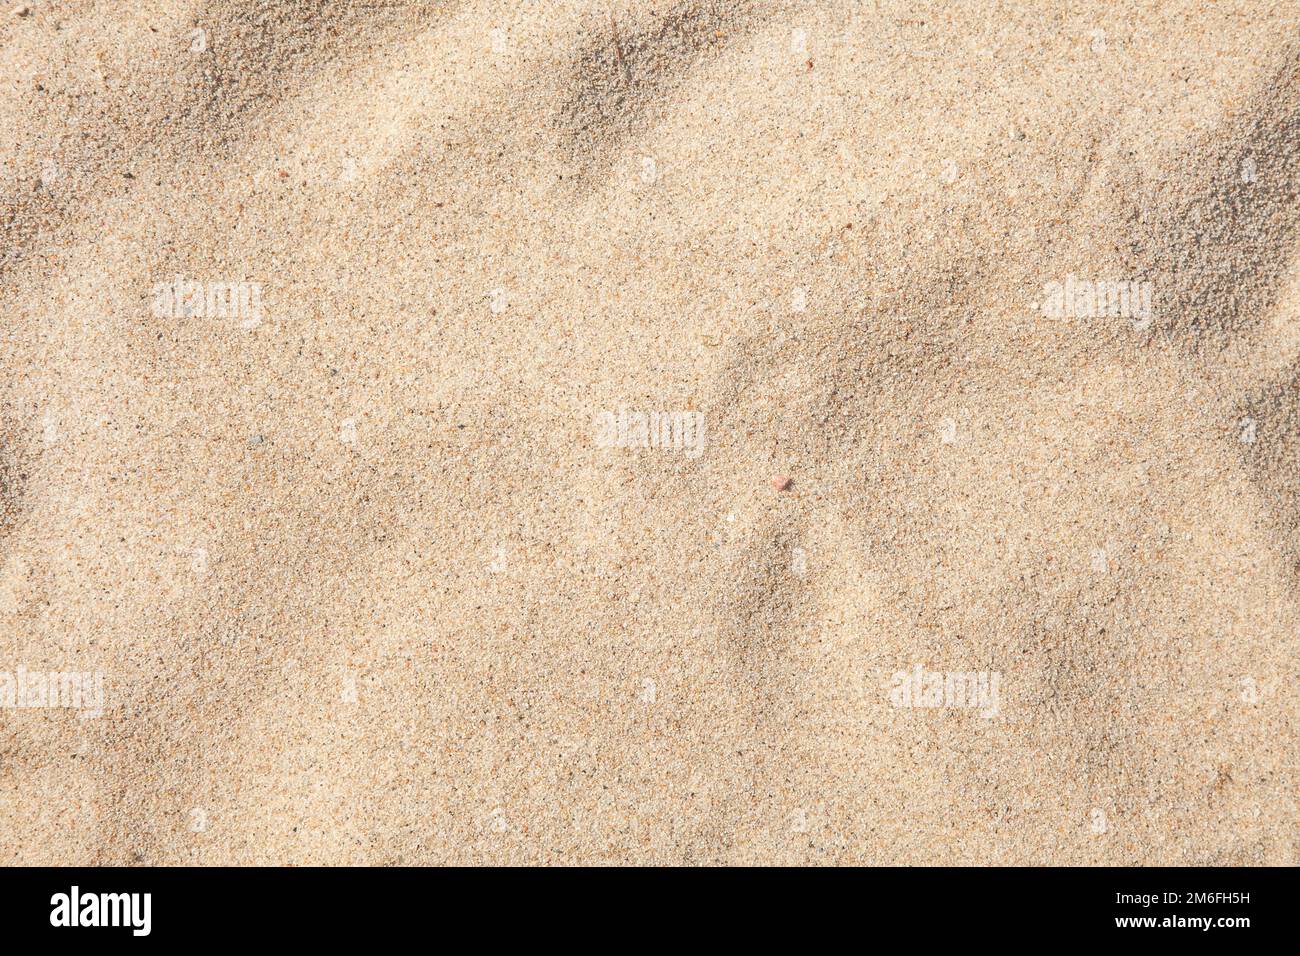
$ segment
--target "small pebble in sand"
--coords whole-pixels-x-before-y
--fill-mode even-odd
[[[773,488],[778,491],[783,491],[788,489],[791,483],[790,477],[786,475],[778,475],[771,478],[770,482]]]
[[[264,443],[264,437],[261,435],[253,435],[248,440],[248,444],[251,446],[256,446]]]
[[[31,11],[29,6],[25,5],[19,5],[12,10],[13,14],[20,17],[25,17],[29,15]]]

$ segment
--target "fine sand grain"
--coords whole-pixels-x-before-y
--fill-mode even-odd
[[[1300,0],[952,0],[426,3],[320,0],[33,1],[0,13],[0,863],[39,864],[751,863],[1296,864],[1300,562]]]

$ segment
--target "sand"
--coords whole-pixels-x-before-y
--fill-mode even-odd
[[[1300,588],[1300,4],[1287,2],[682,2],[646,3],[32,2],[0,10],[0,862],[27,864],[1296,864],[1297,673]]]

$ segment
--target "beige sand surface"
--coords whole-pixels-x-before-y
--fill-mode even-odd
[[[835,863],[1296,864],[1297,678],[1300,570],[1300,0],[743,2],[33,1],[0,11],[0,863]],[[896,707],[892,675],[916,669],[996,676],[997,706]],[[601,447],[597,417],[631,410],[703,417],[699,447]],[[1068,278],[1135,283],[1122,314],[1091,314],[1077,283],[1066,315],[1051,317],[1046,292]],[[160,306],[158,289],[179,277],[207,288],[245,282],[243,310]],[[104,705],[57,706],[20,672],[101,675]]]

